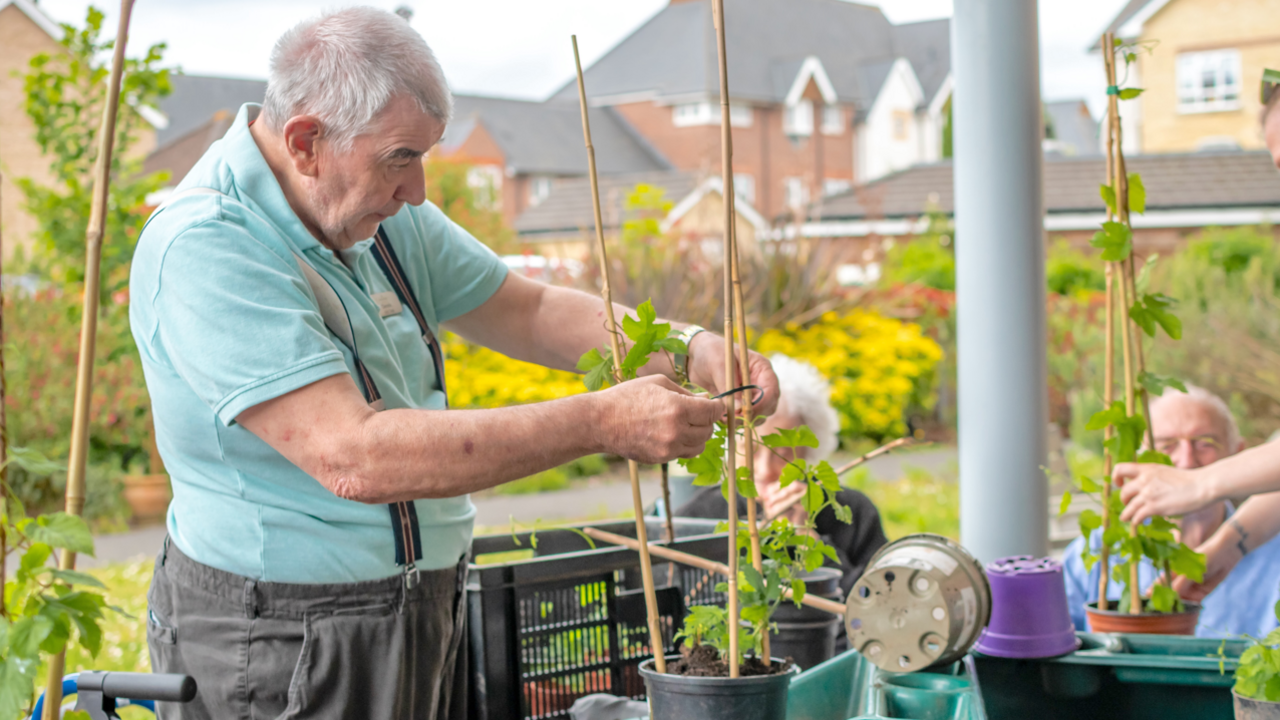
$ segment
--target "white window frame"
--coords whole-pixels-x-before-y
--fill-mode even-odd
[[[490,210],[497,209],[501,202],[501,191],[503,179],[503,171],[501,167],[490,165],[476,165],[467,169],[467,183],[473,192],[477,206]]]
[[[749,203],[754,204],[755,200],[755,179],[752,174],[742,173],[735,173],[733,177],[735,194],[745,200]]]
[[[825,178],[823,182],[823,192],[824,196],[831,196],[848,190],[851,186],[851,182],[847,179]]]
[[[807,137],[813,135],[814,125],[814,113],[813,102],[807,99],[801,99],[795,103],[787,105],[784,110],[783,128],[786,135],[794,137]]]
[[[837,105],[825,105],[823,110],[822,123],[822,134],[830,136],[838,136],[843,134],[844,130],[844,113],[842,108]]]
[[[1209,51],[1178,53],[1176,66],[1177,111],[1181,114],[1189,114],[1238,110],[1241,106],[1242,83],[1241,78],[1241,55],[1238,49],[1222,49]],[[1211,89],[1207,89],[1203,82],[1210,75],[1213,82]]]
[[[802,177],[795,176],[783,177],[785,205],[789,208],[798,209],[808,206],[809,200],[809,188]]]
[[[529,207],[534,207],[542,203],[551,192],[553,182],[553,178],[548,176],[534,176],[530,178],[529,191]]]
[[[721,120],[720,104],[708,101],[679,103],[672,106],[672,122],[675,127],[686,127],[712,125],[719,125]],[[754,114],[752,106],[736,103],[730,103],[730,121],[732,127],[751,127]]]

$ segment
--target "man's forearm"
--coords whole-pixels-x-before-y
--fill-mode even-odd
[[[427,410],[391,410],[369,413],[359,424],[358,436],[349,439],[315,477],[338,496],[367,503],[382,503],[413,499],[451,497],[485,489],[545,470],[588,454],[603,451],[592,428],[597,421],[594,399],[582,395],[554,401],[499,409],[431,411]]]
[[[1252,496],[1238,510],[1221,525],[1211,538],[1212,543],[1223,546],[1232,545],[1242,557],[1274,538],[1280,531],[1280,492]]]
[[[1269,442],[1221,460],[1200,470],[1205,474],[1205,486],[1213,501],[1270,492],[1280,491],[1280,442]]]

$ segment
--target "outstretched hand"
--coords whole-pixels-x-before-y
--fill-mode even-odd
[[[771,415],[776,409],[780,395],[777,378],[769,360],[759,353],[751,351],[748,357],[749,379],[743,380],[737,376],[737,361],[735,355],[735,383],[730,386],[725,385],[725,347],[724,338],[709,332],[703,332],[695,336],[689,349],[689,381],[709,391],[713,396],[743,385],[754,385],[759,389],[741,393],[738,403],[749,402],[759,395],[761,401],[753,407],[753,415],[762,417]]]
[[[1141,523],[1154,516],[1179,516],[1204,508],[1214,500],[1200,474],[1194,470],[1184,470],[1160,464],[1142,463],[1120,463],[1116,467],[1112,477],[1121,488],[1121,498],[1126,505],[1120,516],[1122,521]]]

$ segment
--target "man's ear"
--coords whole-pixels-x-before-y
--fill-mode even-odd
[[[318,147],[322,132],[322,125],[317,117],[309,115],[301,115],[290,118],[285,124],[282,132],[285,142],[286,150],[297,172],[302,176],[315,177],[318,173]]]

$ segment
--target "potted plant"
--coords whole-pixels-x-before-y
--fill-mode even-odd
[[[1280,629],[1274,629],[1262,639],[1248,637],[1253,643],[1240,655],[1234,675],[1235,682],[1232,690],[1236,720],[1280,720]],[[1277,618],[1280,621],[1280,602],[1273,608]]]
[[[1204,558],[1178,540],[1175,523],[1158,515],[1145,524],[1123,525],[1119,518],[1123,506],[1118,493],[1112,493],[1111,473],[1116,462],[1154,462],[1171,464],[1169,457],[1157,452],[1149,419],[1149,398],[1171,387],[1186,391],[1180,381],[1146,371],[1141,334],[1154,338],[1160,330],[1175,341],[1181,337],[1181,323],[1172,311],[1175,299],[1147,291],[1153,256],[1136,272],[1130,214],[1145,212],[1145,189],[1139,174],[1127,173],[1122,147],[1119,101],[1138,97],[1143,89],[1123,86],[1124,78],[1117,82],[1117,63],[1123,60],[1126,71],[1136,57],[1137,47],[1124,44],[1109,33],[1102,40],[1108,82],[1107,181],[1099,190],[1107,208],[1107,220],[1091,241],[1105,263],[1106,295],[1103,408],[1088,421],[1087,430],[1104,432],[1104,476],[1099,483],[1083,476],[1076,479],[1078,491],[1098,495],[1101,511],[1087,510],[1080,514],[1079,526],[1086,541],[1081,555],[1087,570],[1100,563],[1099,602],[1085,608],[1093,631],[1174,634],[1192,634],[1200,607],[1182,601],[1170,585],[1177,574],[1201,580],[1205,569]],[[1161,575],[1145,598],[1140,586],[1138,568],[1144,560],[1150,561]],[[1108,583],[1114,581],[1124,586],[1120,601],[1113,607],[1107,597]],[[1116,332],[1121,339],[1122,373],[1118,383],[1115,377]],[[1098,552],[1094,551],[1089,537],[1100,529],[1102,538]],[[1071,502],[1071,492],[1066,492],[1061,507],[1064,514]],[[1117,384],[1123,388],[1123,401],[1114,397]]]
[[[134,519],[144,522],[162,520],[165,516],[172,496],[169,479],[158,451],[155,439],[155,432],[151,413],[148,409],[146,427],[146,439],[149,458],[148,465],[149,473],[126,475],[121,479],[124,487],[123,495],[131,510]]]

